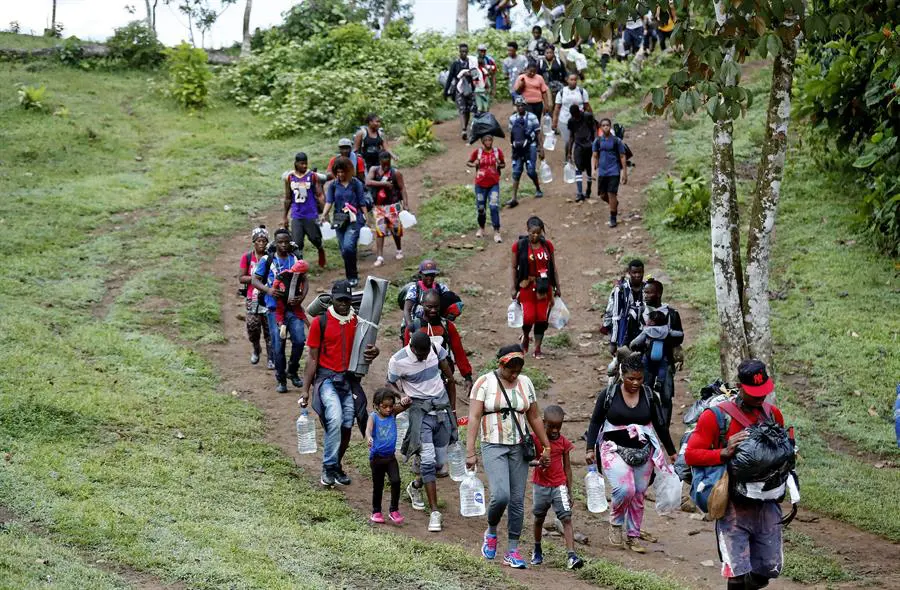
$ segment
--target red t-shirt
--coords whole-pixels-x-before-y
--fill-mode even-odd
[[[474,150],[469,159],[470,162],[478,161],[478,166],[475,179],[475,184],[480,187],[485,188],[489,188],[498,184],[500,180],[500,173],[497,167],[498,163],[505,163],[503,151],[496,147],[485,151],[482,147],[480,160],[478,155],[479,149]]]
[[[357,166],[356,175],[365,175],[366,172],[365,163],[361,156],[357,155]],[[335,156],[330,159],[326,171],[333,174],[333,167],[336,160],[339,156]],[[351,162],[352,164],[352,158],[350,158]]]
[[[548,467],[544,468],[539,466],[534,468],[533,483],[539,485],[546,487],[557,487],[567,484],[567,479],[564,467],[563,456],[566,455],[574,449],[574,445],[564,436],[560,434],[559,438],[550,441],[550,463]],[[534,434],[531,434],[535,442],[538,457],[542,454],[543,448],[540,442]]]
[[[713,466],[722,464],[719,443],[719,429],[715,414],[712,410],[704,410],[698,420],[696,428],[690,437],[685,452],[685,463],[690,466]],[[725,438],[726,442],[730,437],[744,429],[739,421],[732,418]],[[752,411],[744,412],[751,422],[761,420],[764,415],[763,409]],[[771,406],[771,415],[778,424],[784,425],[783,415],[778,408]]]
[[[241,276],[248,275],[253,276],[257,264],[259,260],[254,250],[250,252],[245,252],[242,256],[240,263]],[[247,284],[247,300],[253,301],[256,297],[256,290],[251,284]]]
[[[546,239],[546,250],[540,242],[533,244],[528,240],[529,253],[528,254],[529,268],[528,277],[538,277],[541,273],[545,273],[549,272],[549,260],[554,251],[554,247],[550,241]],[[514,255],[518,256],[518,241],[513,243],[512,250]]]
[[[348,368],[358,319],[355,315],[350,321],[342,325],[326,311],[327,322],[324,335],[324,348],[320,338],[319,315],[311,323],[306,343],[307,347],[311,349],[319,349],[318,366],[337,372],[345,372]]]

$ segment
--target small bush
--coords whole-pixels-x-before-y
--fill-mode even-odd
[[[9,29],[8,29],[10,33],[17,34],[19,33],[21,29],[20,24],[18,21],[12,20],[14,21],[10,21],[9,25]]]
[[[680,180],[667,175],[665,197],[670,204],[667,208],[663,223],[677,229],[694,229],[703,227],[708,224],[711,192],[706,177],[694,170],[688,170]]]
[[[208,85],[212,75],[207,65],[208,56],[204,50],[193,47],[183,41],[179,46],[173,49],[167,49],[166,52],[169,81],[166,94],[175,99],[182,107],[190,109],[197,109],[206,107],[208,103]]]
[[[411,30],[409,24],[403,20],[393,20],[388,24],[383,33],[383,38],[394,39],[407,39],[411,37]]]
[[[435,152],[438,148],[438,141],[432,127],[433,120],[423,118],[410,123],[405,130],[406,144],[418,150],[429,152]]]
[[[46,93],[46,86],[44,85],[36,88],[31,86],[22,85],[18,89],[18,98],[20,106],[27,110],[40,111],[46,111],[48,107],[45,103]]]
[[[164,47],[158,40],[154,32],[148,28],[143,21],[133,21],[125,26],[115,29],[114,35],[105,41],[110,51],[110,58],[122,60],[127,66],[137,68],[151,68],[160,65],[164,58]]]
[[[61,45],[57,47],[56,54],[60,62],[66,65],[74,67],[79,67],[85,54],[81,40],[75,36],[71,36],[64,41]]]

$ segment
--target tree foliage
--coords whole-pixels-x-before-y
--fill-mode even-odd
[[[208,54],[202,49],[196,48],[184,42],[175,48],[166,50],[167,65],[169,80],[167,91],[167,95],[174,99],[183,107],[189,109],[199,109],[207,106],[208,96],[208,85],[212,75],[207,65]]]
[[[130,67],[147,68],[158,66],[164,59],[164,47],[158,40],[154,32],[147,26],[145,21],[133,21],[123,27],[115,29],[113,36],[106,40],[106,44],[109,49],[110,57],[121,60]]]

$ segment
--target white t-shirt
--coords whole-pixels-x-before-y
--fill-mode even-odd
[[[561,105],[559,117],[559,121],[560,125],[564,125],[570,118],[570,107],[577,104],[583,112],[585,103],[589,102],[589,96],[587,90],[577,86],[573,91],[567,86],[566,86],[556,94],[555,103]]]
[[[533,384],[527,376],[520,374],[516,386],[506,390],[509,398],[509,405],[503,396],[494,372],[480,376],[474,384],[470,395],[470,399],[484,402],[484,414],[479,426],[482,443],[513,445],[522,442],[513,419],[519,423],[519,428],[524,434],[526,427],[526,421],[525,414],[532,403],[536,403],[536,395]],[[510,404],[514,411],[503,414],[502,410],[510,408]]]
[[[440,346],[433,346],[428,355],[424,361],[418,361],[409,344],[392,356],[388,364],[388,371],[387,382],[396,385],[410,398],[439,400],[447,395],[439,363],[448,357],[446,350]]]

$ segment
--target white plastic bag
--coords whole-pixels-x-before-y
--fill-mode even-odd
[[[667,515],[680,509],[682,496],[682,482],[676,474],[667,470],[657,470],[654,486],[656,500],[655,503],[657,512],[661,515]]]
[[[417,218],[410,211],[404,210],[399,213],[399,219],[404,229],[405,228],[409,228],[414,226],[417,222]]]
[[[573,184],[576,179],[576,170],[574,166],[571,162],[567,162],[564,168],[564,181],[568,184]]]
[[[567,325],[570,319],[570,313],[561,297],[556,297],[549,313],[548,322],[554,329],[562,329]]]
[[[551,131],[550,133],[546,134],[544,140],[543,145],[544,149],[550,151],[554,151],[557,143],[557,138],[555,134]]]
[[[516,299],[509,304],[507,317],[508,319],[508,327],[513,328],[521,328],[524,323],[524,313],[521,305]]]
[[[545,184],[550,183],[553,181],[552,171],[550,165],[543,159],[540,168],[540,181]]]
[[[336,233],[331,224],[327,221],[320,224],[320,228],[323,240],[328,240],[336,238]]]
[[[370,245],[373,241],[374,235],[371,229],[364,225],[360,230],[358,242],[361,245],[366,246]]]

